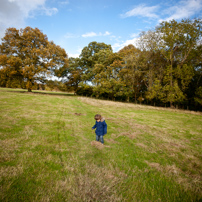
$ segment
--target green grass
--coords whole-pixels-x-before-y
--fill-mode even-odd
[[[0,88],[0,175],[0,201],[54,201],[163,201],[202,201],[202,114],[198,112],[175,110],[101,100],[72,96],[72,94],[46,92],[28,93],[22,90]],[[91,128],[94,124],[94,115],[98,113],[105,117],[108,128],[108,133],[104,138],[105,142],[104,146],[95,142],[95,135]]]

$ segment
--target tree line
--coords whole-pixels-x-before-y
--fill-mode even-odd
[[[49,42],[46,35],[36,28],[34,29],[29,27],[19,30],[12,28],[8,28],[0,46],[0,85],[4,87],[18,87],[27,88],[29,92],[35,87],[40,85],[65,91],[73,91],[79,95],[115,100],[158,105],[191,109],[198,110],[202,110],[202,40],[201,19],[186,19],[179,22],[174,20],[160,23],[155,29],[146,32],[142,32],[138,40],[137,46],[131,45],[126,46],[117,52],[113,52],[112,47],[104,43],[92,42],[85,46],[78,58],[68,57],[64,49],[54,44],[54,42]],[[61,79],[60,81],[47,80],[48,75],[53,75]]]

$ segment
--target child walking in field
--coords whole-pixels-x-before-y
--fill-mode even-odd
[[[96,120],[95,125],[91,128],[94,129],[96,128],[95,132],[96,134],[96,141],[101,141],[102,144],[104,144],[104,139],[103,137],[106,133],[107,135],[107,125],[104,118],[102,117],[100,116],[102,115],[96,114],[94,118]]]

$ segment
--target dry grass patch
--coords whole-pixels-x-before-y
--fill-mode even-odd
[[[106,147],[110,147],[103,144],[100,142],[96,141],[92,141],[91,144],[93,146],[97,148],[98,149],[102,149]]]
[[[178,175],[183,172],[175,165],[174,164],[172,165],[161,166],[160,164],[155,162],[151,162],[145,161],[149,166],[157,170],[167,174],[167,175],[171,174],[171,175],[175,174],[173,175]]]
[[[153,168],[162,173],[166,176],[168,177],[172,177],[173,179],[174,180],[185,188],[185,190],[191,190],[201,197],[202,197],[202,176],[196,174],[194,175],[188,172],[185,172],[183,171],[174,164],[172,165],[167,165],[163,166],[156,162],[152,162],[144,161],[152,168]]]
[[[117,136],[125,136],[130,138],[131,139],[135,139],[137,136],[138,135],[141,133],[132,132],[134,133],[124,132],[122,133],[121,133]]]
[[[7,162],[9,162],[15,159],[16,158],[16,154],[11,151],[7,150],[3,150],[2,152],[1,150],[0,163]]]
[[[151,162],[145,161],[149,166],[158,170],[159,172],[161,169],[160,164],[155,162]]]
[[[127,175],[117,169],[113,169],[109,168],[109,169],[103,167],[99,167],[94,164],[90,164],[92,165],[85,165],[83,169],[86,171],[83,173],[74,170],[70,176],[65,178],[65,179],[58,181],[56,185],[58,191],[65,193],[69,193],[68,196],[69,194],[68,200],[71,201],[79,201],[83,202],[92,201],[112,201],[116,202],[121,201],[125,201],[122,196],[118,194],[117,187],[127,176]]]
[[[105,141],[109,143],[116,144],[120,144],[118,142],[113,139],[106,139]]]
[[[165,166],[165,170],[169,173],[178,175],[179,174],[182,172],[178,167],[175,166],[177,165],[172,164],[174,165],[169,165]]]
[[[85,103],[95,106],[110,106],[108,107],[112,106],[116,108],[116,107],[121,108],[130,108],[143,109],[147,108],[150,109],[148,108],[154,109],[154,107],[150,106],[141,105],[137,104],[127,103],[121,102],[117,102],[105,100],[101,100],[92,98],[82,97],[78,97],[78,99]]]
[[[179,143],[176,143],[170,140],[166,139],[167,140],[163,139],[164,142],[158,145],[159,149],[165,150],[169,153],[167,154],[174,152],[176,153],[179,152],[181,153],[181,149],[189,149],[189,147],[187,146],[185,146]]]
[[[32,136],[34,133],[34,131],[32,127],[28,125],[27,124],[24,128],[24,130],[20,133],[26,136],[25,137],[27,140],[31,134]]]
[[[23,166],[17,165],[19,166],[4,166],[0,168],[0,176],[3,177],[8,178],[6,179],[11,178],[17,176],[23,173]]]
[[[7,195],[7,190],[9,190],[13,183],[12,178],[17,178],[15,177],[19,176],[23,174],[23,166],[17,165],[19,166],[1,166],[0,169],[0,178],[1,184],[3,180],[4,182],[4,186],[1,185],[0,188],[0,195],[1,201],[9,201],[7,200],[6,200],[5,196]]]
[[[142,143],[136,143],[137,146],[144,148],[148,148],[148,146]]]
[[[3,114],[5,115],[2,115],[2,119],[0,125],[0,127],[5,128],[9,128],[13,127],[14,124],[15,126],[16,122],[16,118],[11,116],[12,115],[7,114]],[[9,122],[9,126],[8,124]],[[5,125],[6,124],[8,125]]]
[[[137,138],[138,135],[142,135],[141,134],[140,132],[122,132],[118,134],[116,134],[112,133],[111,136],[115,139],[121,136],[130,137],[128,138],[133,139]]]
[[[147,131],[148,130],[148,126],[135,123],[136,124],[131,123],[131,126],[134,128],[142,129]]]
[[[20,138],[12,138],[10,139],[0,140],[0,146],[3,151],[8,151],[12,150],[13,151],[18,149],[19,147],[18,143],[20,142]]]
[[[188,111],[189,110],[176,109],[160,107],[158,107],[143,105],[130,103],[118,102],[103,100],[96,99],[92,98],[82,97],[78,97],[78,99],[85,103],[89,104],[93,106],[111,106],[119,108],[128,108],[141,109],[139,110],[144,109],[144,110],[147,109],[154,110],[167,111],[183,113],[190,114],[198,115],[202,115],[202,112]]]

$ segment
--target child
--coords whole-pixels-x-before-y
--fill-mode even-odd
[[[96,132],[95,130],[96,136],[96,141],[99,141],[100,140],[102,144],[104,144],[104,140],[103,137],[106,133],[107,135],[107,125],[104,118],[100,117],[102,116],[98,114],[96,114],[94,118],[96,120],[95,125],[91,128],[94,129],[96,128]]]

